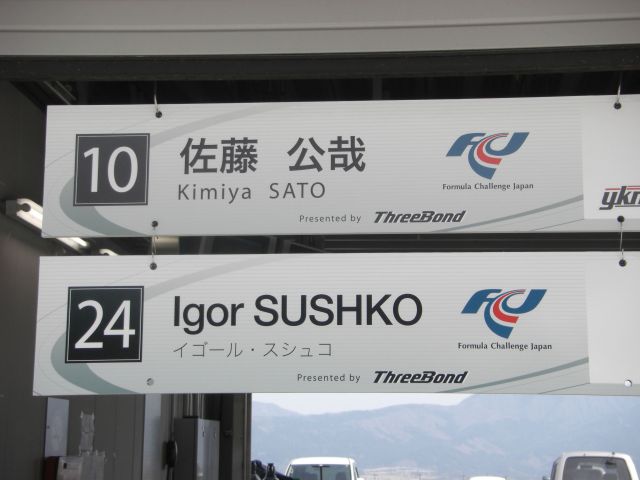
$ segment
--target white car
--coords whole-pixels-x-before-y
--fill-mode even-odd
[[[507,480],[506,477],[498,476],[472,476],[467,479],[469,480]]]
[[[554,462],[549,480],[639,480],[633,461],[629,455],[615,452],[589,451],[575,452],[564,453]]]
[[[352,458],[342,457],[307,457],[293,459],[289,464],[286,471],[286,475],[297,480],[364,480],[359,475],[356,463]]]

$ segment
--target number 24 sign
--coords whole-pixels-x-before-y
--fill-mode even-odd
[[[127,286],[125,287],[70,287],[68,294],[66,350],[66,363],[119,362],[138,362],[142,360],[142,327],[144,286]]]

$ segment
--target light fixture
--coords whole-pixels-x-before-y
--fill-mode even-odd
[[[66,245],[74,250],[79,252],[83,250],[88,248],[89,246],[88,242],[81,238],[77,237],[58,237],[55,239]]]
[[[114,256],[118,256],[118,253],[117,253],[110,249],[106,248],[100,248],[97,252],[101,255]]]
[[[6,203],[6,211],[7,215],[12,215],[35,228],[42,231],[42,223],[43,215],[41,206],[31,200],[24,198],[19,198],[15,200],[8,200]]]
[[[19,198],[15,200],[7,200],[5,204],[5,211],[8,216],[12,216],[38,230],[42,231],[43,211],[41,206],[32,200],[25,198]],[[89,247],[89,243],[83,239],[78,237],[59,237],[55,239],[79,253]]]

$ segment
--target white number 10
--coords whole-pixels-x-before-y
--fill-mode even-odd
[[[138,160],[134,151],[130,148],[126,146],[122,146],[115,149],[109,157],[107,166],[108,180],[110,187],[115,191],[119,193],[126,193],[132,189],[137,179],[138,171]],[[115,173],[115,167],[118,156],[122,153],[126,154],[129,160],[131,168],[129,180],[126,185],[121,186],[116,182]],[[84,158],[91,158],[91,192],[94,193],[98,191],[98,183],[99,149],[97,146],[84,152]]]

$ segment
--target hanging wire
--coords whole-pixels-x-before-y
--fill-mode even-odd
[[[153,231],[154,234],[151,237],[151,259],[150,268],[153,270],[157,269],[157,264],[155,261],[156,251],[156,247],[157,235],[155,235],[158,222],[154,220],[152,223]]]
[[[620,73],[619,78],[619,82],[617,92],[616,100],[614,104],[614,108],[619,110],[622,106],[621,101],[621,95],[622,79],[623,75],[624,74]]]
[[[623,235],[624,231],[623,228],[624,220],[625,220],[623,216],[619,216],[618,219],[617,219],[620,225],[620,237],[619,246],[620,256],[619,265],[622,267],[626,266],[627,263],[624,257],[623,240]]]
[[[161,118],[163,114],[160,110],[158,105],[157,96],[157,82],[154,82],[154,90],[153,97],[155,109],[155,114],[156,118]]]

